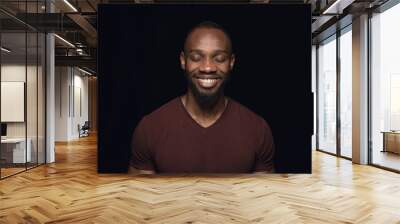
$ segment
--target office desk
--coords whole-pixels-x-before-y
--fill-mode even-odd
[[[28,143],[25,152],[25,138],[8,138],[4,139],[1,139],[1,156],[6,162],[7,163],[20,163],[31,162],[31,145],[32,143],[30,138],[26,138]]]
[[[381,152],[390,152],[400,154],[400,132],[398,131],[385,131],[380,133],[383,133],[383,151]]]

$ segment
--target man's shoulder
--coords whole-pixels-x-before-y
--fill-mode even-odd
[[[258,139],[261,139],[261,142],[265,137],[266,136],[272,136],[272,133],[271,128],[267,121],[261,116],[257,114],[253,111],[252,110],[236,101],[232,100],[232,106],[234,109],[236,116],[236,120],[240,120],[241,126],[241,128],[252,136]]]
[[[164,104],[149,114],[145,115],[141,122],[147,123],[145,124],[150,125],[155,124],[160,125],[165,122],[171,121],[172,120],[176,117],[178,116],[179,106],[179,101],[180,99],[181,98],[177,97],[173,99]]]
[[[232,106],[242,121],[247,122],[245,123],[250,123],[264,125],[268,125],[264,118],[253,111],[247,107],[243,105],[237,101],[232,99],[230,99],[232,104]]]

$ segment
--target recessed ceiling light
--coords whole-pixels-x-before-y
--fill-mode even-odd
[[[90,76],[93,75],[87,71],[82,69],[78,67],[77,66],[78,70],[79,70],[84,73]]]
[[[336,0],[327,8],[321,13],[324,14],[339,14],[343,13],[343,9],[347,7],[355,1],[356,0]]]
[[[78,12],[78,10],[67,0],[63,0],[65,4],[67,4],[74,12]]]
[[[53,35],[65,43],[73,48],[76,48],[75,45],[74,45],[70,42],[60,36],[56,34]]]
[[[10,53],[12,51],[4,47],[1,47],[1,51],[3,51],[7,53]]]

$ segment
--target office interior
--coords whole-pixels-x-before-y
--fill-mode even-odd
[[[296,223],[297,218],[313,222],[384,223],[397,223],[400,219],[398,211],[400,204],[393,199],[400,194],[400,64],[400,32],[398,24],[400,20],[400,0],[251,0],[238,2],[245,4],[311,4],[312,13],[312,91],[314,95],[314,134],[312,138],[313,162],[313,174],[309,176],[299,175],[273,176],[274,181],[282,181],[282,189],[289,189],[293,183],[313,183],[319,186],[318,191],[351,197],[355,200],[349,204],[335,199],[339,205],[352,207],[347,212],[335,207],[330,213],[311,206],[307,208],[294,208],[296,203],[300,204],[312,199],[314,195],[292,197],[290,209],[277,211],[270,207],[269,219],[263,217],[259,222],[278,221],[287,211],[287,223]],[[132,181],[126,176],[101,176],[95,174],[97,118],[97,73],[96,69],[97,21],[97,8],[99,4],[139,4],[178,3],[182,1],[125,0],[2,0],[0,4],[0,44],[1,48],[0,65],[1,96],[0,195],[7,203],[0,205],[0,219],[15,221],[29,216],[39,223],[54,220],[63,221],[56,216],[45,215],[45,212],[13,211],[7,205],[20,188],[29,188],[31,183],[37,197],[47,197],[35,184],[39,186],[41,181],[51,183],[53,175],[68,182],[70,196],[54,193],[51,199],[61,207],[63,200],[73,202],[72,198],[91,201],[90,196],[74,196],[74,188],[85,193],[85,184],[100,191],[112,191],[122,186],[113,185],[112,181],[126,181],[122,187],[130,184],[144,186],[134,191],[156,204],[157,198],[149,193],[163,194],[167,192],[151,185],[143,185],[147,180]],[[151,214],[142,217],[114,211],[126,220],[141,222],[179,223],[187,220],[180,215],[169,217],[163,213],[159,216]],[[204,212],[205,222],[214,223],[222,220],[227,223],[238,223],[254,222],[258,220],[239,218],[226,212],[213,213],[212,209]],[[99,222],[108,223],[119,219],[114,214],[104,213]],[[139,202],[127,200],[125,209],[147,208]],[[77,211],[70,211],[68,219],[78,222]],[[108,196],[107,203],[122,203],[119,198]],[[227,195],[217,195],[210,199],[217,204]],[[272,199],[277,204],[291,196],[279,196]],[[254,181],[268,181],[269,176],[258,178]],[[181,180],[175,180],[185,188],[190,188]],[[152,183],[169,185],[161,179]],[[87,177],[97,179],[90,184]],[[253,187],[261,183],[249,181]],[[29,202],[32,207],[44,206]],[[358,209],[359,202],[367,207]],[[211,183],[206,178],[199,183]],[[28,200],[29,195],[19,200]],[[261,210],[260,217],[267,212]]]

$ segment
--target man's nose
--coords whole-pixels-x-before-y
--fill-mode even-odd
[[[210,73],[215,72],[217,70],[216,66],[211,59],[207,59],[203,60],[203,61],[200,66],[200,70],[201,72]]]

